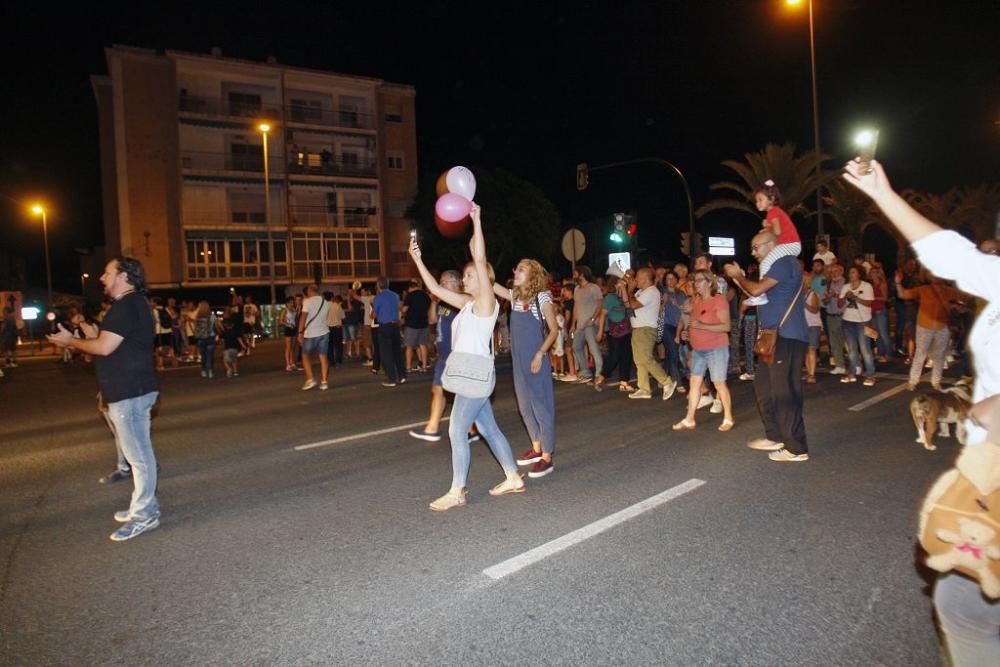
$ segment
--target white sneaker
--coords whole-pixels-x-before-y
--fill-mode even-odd
[[[319,384],[314,380],[307,380],[302,387],[302,391],[307,391],[315,388]]]
[[[664,386],[662,400],[665,401],[669,400],[674,394],[676,390],[677,386],[676,382],[671,381],[669,385]]]
[[[723,412],[723,407],[720,399],[716,398],[713,402],[710,409],[710,413],[719,414]]]
[[[713,405],[714,401],[708,394],[703,394],[699,399],[696,409],[701,409]]]
[[[842,367],[836,367],[830,370],[830,374],[837,375],[846,375],[846,369]]]
[[[628,396],[629,399],[651,399],[651,393],[648,391],[639,389],[634,392],[630,393]]]
[[[747,373],[743,373],[738,377],[742,381],[753,381],[756,377],[752,374]]]

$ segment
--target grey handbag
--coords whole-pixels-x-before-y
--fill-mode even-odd
[[[482,398],[489,397],[493,392],[495,385],[495,368],[493,358],[477,354],[451,351],[445,365],[442,381],[442,385],[445,390],[464,397],[473,398]]]

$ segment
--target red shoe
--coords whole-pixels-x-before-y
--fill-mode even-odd
[[[554,468],[551,461],[546,461],[543,459],[539,459],[532,467],[528,474],[529,478],[538,478],[543,477],[553,472]]]
[[[536,452],[531,448],[519,456],[516,461],[519,466],[523,466],[530,465],[542,460],[542,456],[540,452]]]

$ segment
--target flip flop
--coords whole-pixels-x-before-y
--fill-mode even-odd
[[[724,420],[718,428],[719,431],[723,432],[727,432],[731,430],[734,426],[734,421]]]
[[[697,427],[695,423],[689,423],[685,420],[681,420],[672,426],[672,430],[677,431],[689,430],[693,430]]]

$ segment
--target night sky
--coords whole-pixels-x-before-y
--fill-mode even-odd
[[[6,100],[2,106],[3,148],[0,160],[0,246],[27,259],[30,282],[44,286],[44,260],[40,225],[16,203],[38,196],[51,203],[50,230],[56,289],[79,290],[75,249],[102,243],[96,112],[89,76],[107,73],[103,49],[112,44],[203,52],[221,46],[224,55],[261,61],[272,54],[282,64],[383,78],[416,86],[420,170],[435,173],[455,164],[504,168],[539,185],[560,209],[564,227],[628,209],[639,213],[641,245],[672,256],[687,215],[682,189],[668,171],[647,166],[594,177],[583,195],[575,190],[575,166],[654,155],[676,164],[688,177],[696,207],[710,197],[709,184],[731,176],[719,163],[762,148],[766,143],[792,141],[805,151],[813,148],[807,13],[775,0],[659,2],[462,3],[458,2],[164,3],[147,10],[142,3],[77,3],[64,12],[51,3],[5,4]],[[815,0],[821,144],[838,162],[850,158],[850,135],[864,122],[880,128],[879,154],[895,186],[934,191],[1000,181],[1000,2],[907,2],[868,0]],[[704,231],[748,237],[758,223],[748,216],[719,213],[700,221]],[[804,222],[804,238],[815,232]]]

